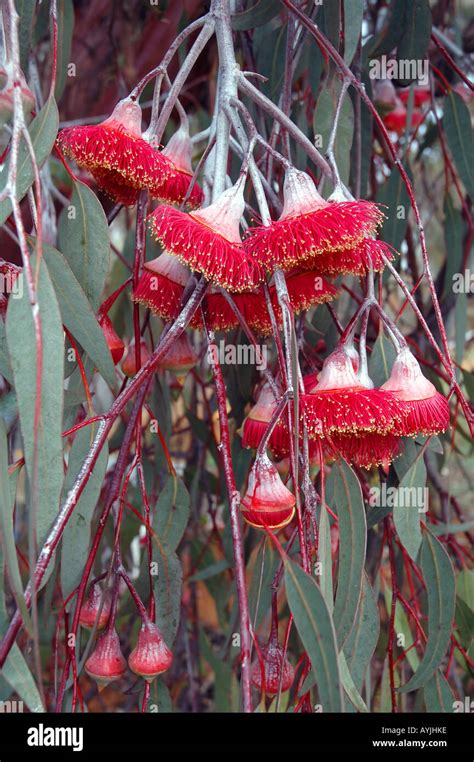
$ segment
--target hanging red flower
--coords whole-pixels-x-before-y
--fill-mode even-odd
[[[284,185],[284,207],[280,218],[269,225],[250,228],[245,244],[248,251],[268,270],[279,268],[287,270],[298,266],[305,260],[313,256],[355,247],[361,240],[374,234],[383,217],[382,213],[376,204],[363,200],[356,201],[326,200],[319,194],[311,178],[305,173],[292,167],[287,170]]]
[[[433,435],[444,431],[449,428],[450,420],[449,404],[447,400],[422,373],[419,363],[410,351],[408,347],[404,347],[399,353],[393,365],[390,377],[386,383],[382,385],[382,390],[390,393],[407,406],[407,413],[403,420],[400,434],[409,435]]]
[[[142,189],[155,186],[171,173],[172,166],[168,159],[155,149],[142,137],[141,128],[142,111],[139,105],[130,98],[126,98],[118,103],[110,117],[100,124],[68,127],[60,132],[57,139],[58,145],[65,154],[79,165],[93,174],[99,187],[118,201],[131,204],[136,202],[136,192]]]
[[[150,215],[151,231],[155,238],[161,242],[166,251],[177,256],[183,264],[200,273],[212,283],[230,291],[240,292],[255,289],[263,279],[263,273],[256,260],[245,251],[240,237],[239,226],[245,204],[243,195],[244,181],[242,177],[233,187],[223,192],[217,200],[209,206],[189,213],[183,212],[167,205],[161,205]]]

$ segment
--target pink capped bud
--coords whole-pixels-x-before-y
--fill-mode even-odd
[[[173,658],[172,652],[167,646],[157,625],[151,622],[147,621],[142,623],[138,638],[137,645],[130,654],[128,663],[131,670],[142,677],[149,682],[170,668]]]

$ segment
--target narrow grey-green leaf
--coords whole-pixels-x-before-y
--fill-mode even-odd
[[[37,292],[42,331],[43,362],[39,418],[36,442],[34,434],[36,391],[37,351],[33,315],[26,288],[21,297],[9,300],[6,322],[7,342],[13,370],[27,474],[31,489],[36,490],[38,513],[36,520],[37,539],[40,547],[58,511],[63,478],[62,441],[61,435],[63,404],[63,363],[64,337],[60,312],[46,264],[42,259],[40,267]],[[37,484],[33,485],[35,445],[37,450]],[[37,257],[31,257],[34,272]]]
[[[335,631],[332,619],[321,592],[314,580],[296,564],[286,557],[285,562],[285,581],[288,603],[294,618],[296,627],[304,647],[310,659],[318,687],[319,701],[322,706],[323,712],[343,712],[342,686],[339,669]]]
[[[347,183],[349,179],[351,150],[354,130],[354,117],[352,101],[346,92],[341,108],[334,149],[336,161],[342,181]],[[327,150],[330,135],[333,127],[341,85],[335,80],[333,86],[322,91],[318,99],[313,119],[313,125],[316,146],[323,151]]]
[[[23,621],[30,634],[32,633],[32,625],[24,597],[23,586],[19,567],[14,534],[14,523],[13,519],[17,473],[9,477],[8,472],[8,448],[6,430],[3,422],[0,418],[0,531],[9,582],[17,606],[21,612]]]
[[[171,647],[177,632],[180,618],[182,587],[182,570],[180,560],[174,552],[169,555],[162,554],[155,546],[153,552],[153,558],[156,564],[156,575],[154,575],[154,590],[156,605],[156,621],[162,632],[167,645]]]
[[[335,503],[337,510],[339,526],[339,562],[337,587],[334,610],[334,621],[339,647],[342,648],[347,637],[351,631],[359,603],[363,582],[364,567],[366,548],[366,517],[360,484],[356,476],[350,467],[343,461],[336,466],[338,470],[335,485]]]
[[[167,480],[164,487],[159,496],[156,508],[153,526],[158,535],[161,547],[168,551],[173,551],[177,548],[185,530],[189,517],[190,503],[189,494],[182,480],[178,477],[174,475],[170,475]]]
[[[57,72],[55,91],[55,96],[58,101],[63,93],[67,79],[67,68],[70,61],[73,31],[74,25],[74,9],[72,0],[57,0],[58,41]]]
[[[366,575],[364,575],[364,581],[359,605],[352,629],[344,645],[344,651],[349,669],[357,689],[362,690],[365,674],[377,646],[380,628],[380,617],[374,593]]]
[[[391,172],[390,176],[379,189],[376,200],[381,204],[385,204],[388,208],[383,210],[386,216],[384,223],[380,232],[380,237],[396,249],[400,250],[401,243],[405,236],[410,206],[409,197],[403,180],[399,172],[395,169]]]
[[[98,308],[108,270],[110,252],[108,226],[104,211],[93,191],[84,184],[76,181],[69,206],[64,209],[60,217],[58,231],[59,247],[68,261],[74,274],[84,290],[91,303],[94,310]]]
[[[18,28],[18,33],[20,48],[20,62],[21,68],[24,72],[28,71],[29,54],[30,52],[34,13],[36,4],[35,0],[15,0],[15,4],[17,12],[20,18],[20,22]]]
[[[432,21],[429,0],[405,0],[404,23],[404,31],[397,48],[397,56],[398,62],[422,62],[426,57],[426,55],[431,33]],[[416,73],[414,76],[405,77],[399,76],[398,79],[405,84],[418,80]],[[412,72],[410,69],[409,73],[411,76]]]
[[[45,711],[35,681],[25,660],[17,644],[15,642],[2,668],[1,676],[11,687],[18,695],[20,699],[27,705],[31,712],[39,713]],[[3,551],[0,544],[0,637],[3,637],[8,627],[9,621],[5,605],[4,594],[5,587]]]
[[[59,120],[57,107],[54,98],[49,98],[32,122],[29,128],[33,148],[38,166],[42,166],[51,152],[57,133]],[[20,201],[34,182],[34,173],[32,164],[25,141],[21,140],[18,156],[16,188],[16,196]],[[0,203],[0,225],[4,223],[13,210],[9,198]],[[0,176],[0,192],[4,190],[7,181],[10,163],[9,157],[3,166]]]
[[[87,297],[64,256],[56,248],[45,244],[43,248],[43,255],[48,267],[49,273],[54,286],[64,324],[96,365],[99,372],[112,388],[115,384],[115,373],[112,358],[102,330]]]
[[[395,348],[381,327],[370,357],[369,366],[370,377],[373,381],[375,386],[379,387],[388,380],[396,354]]]
[[[452,90],[450,90],[444,101],[444,110],[443,125],[448,145],[450,150],[457,170],[469,195],[474,198],[474,142],[472,132],[470,113],[461,96]]]
[[[452,563],[443,546],[427,529],[423,538],[420,556],[420,566],[427,587],[428,609],[427,615],[428,629],[428,638],[422,660],[416,672],[408,682],[400,688],[400,692],[408,692],[424,686],[433,675],[445,655],[449,643],[454,616],[455,600],[455,579]]]
[[[428,507],[425,489],[427,476],[425,464],[420,451],[415,461],[403,477],[398,486],[393,511],[393,516],[396,530],[402,544],[412,559],[416,560],[422,540],[420,521],[420,516],[424,515]]]
[[[446,534],[453,534],[468,531],[474,527],[474,520],[457,524],[455,523],[442,524],[442,523],[431,526],[430,529],[435,536],[442,536]]]
[[[454,710],[454,703],[455,699],[449,684],[442,671],[438,669],[425,685],[423,691],[426,709],[427,713],[452,713]]]
[[[364,0],[344,0],[344,60],[350,65],[354,56],[360,38],[362,33],[362,27],[364,8]]]
[[[63,597],[67,598],[79,583],[86,563],[89,550],[91,531],[91,522],[98,499],[106,470],[108,457],[108,448],[106,444],[102,449],[85,488],[76,505],[73,513],[65,529],[62,541],[61,562],[61,582]],[[96,430],[93,424],[79,429],[75,436],[69,455],[68,468],[64,483],[63,495],[67,495],[74,483],[91,446]]]
[[[343,651],[340,651],[338,659],[342,683],[344,690],[355,709],[363,713],[367,713],[368,709],[359,692],[355,684],[350,671]]]
[[[332,612],[334,607],[332,567],[331,538],[328,512],[326,506],[321,504],[319,526],[318,559],[320,566],[320,588],[327,605],[330,612]]]
[[[13,384],[13,373],[9,356],[6,337],[6,330],[4,322],[0,320],[0,373],[7,380],[9,384]]]

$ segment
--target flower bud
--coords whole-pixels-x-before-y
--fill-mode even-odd
[[[266,455],[256,460],[249,476],[247,490],[241,502],[241,512],[246,522],[255,527],[260,528],[278,529],[285,526],[293,519],[296,501],[294,495],[286,488],[281,479],[276,468],[271,462]]]
[[[124,352],[125,346],[123,341],[117,334],[110,319],[107,314],[102,315],[98,321],[104,334],[107,344],[111,353],[114,364],[117,365],[122,358]]]
[[[135,343],[135,339],[132,339],[129,344],[125,356],[122,361],[121,366],[122,372],[128,377],[133,377],[142,366],[147,362],[151,355],[147,345],[144,339],[141,339],[140,344],[140,364],[138,370],[136,366]]]
[[[142,676],[149,683],[160,674],[168,670],[172,664],[173,654],[164,641],[163,637],[157,625],[151,622],[145,621],[142,625],[139,633],[136,647],[132,650],[128,661],[130,669],[138,675]]]
[[[110,611],[110,598],[107,592],[103,593],[100,584],[96,583],[91,586],[87,597],[81,606],[79,623],[86,629],[92,629],[97,621],[97,628],[101,629],[106,626]],[[103,600],[104,601],[101,609],[99,618],[97,618]]]
[[[263,661],[263,676],[262,673],[262,666],[259,659],[252,665],[251,674],[251,680],[253,685],[260,691],[264,691],[267,696],[275,696],[279,691],[284,692],[289,690],[294,680],[295,672],[293,667],[287,658],[284,658],[284,652],[276,637],[271,637],[267,645],[261,649],[261,653]]]
[[[127,668],[127,664],[121,650],[119,637],[115,629],[111,628],[105,631],[99,638],[95,648],[91,655],[87,660],[85,665],[85,669],[89,676],[97,682],[101,691],[109,682],[120,679],[124,674]]]

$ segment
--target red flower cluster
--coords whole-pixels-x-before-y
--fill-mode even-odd
[[[181,203],[188,194],[192,175],[191,160],[191,143],[187,125],[182,125],[162,152],[156,150],[144,138],[141,131],[142,112],[140,107],[132,98],[126,98],[118,103],[110,117],[100,124],[68,127],[62,130],[57,137],[58,146],[66,155],[92,174],[98,187],[118,202],[127,205],[135,205],[140,190],[147,189],[153,197],[173,203]],[[196,206],[202,201],[202,191],[196,183],[189,193],[188,204]]]
[[[407,347],[400,350],[388,380],[381,388],[375,388],[354,369],[354,363],[346,346],[340,346],[325,360],[322,371],[316,377],[313,373],[305,379],[305,393],[300,396],[303,423],[308,433],[310,456],[319,463],[321,452],[326,459],[344,458],[350,463],[365,468],[381,465],[387,466],[400,452],[402,436],[434,435],[449,428],[449,405],[446,399],[422,373],[418,362]],[[249,413],[242,427],[242,442],[245,447],[258,448],[278,403],[267,384],[262,388],[256,404]],[[289,435],[283,414],[269,439],[269,445],[275,457],[280,458],[289,455]]]

